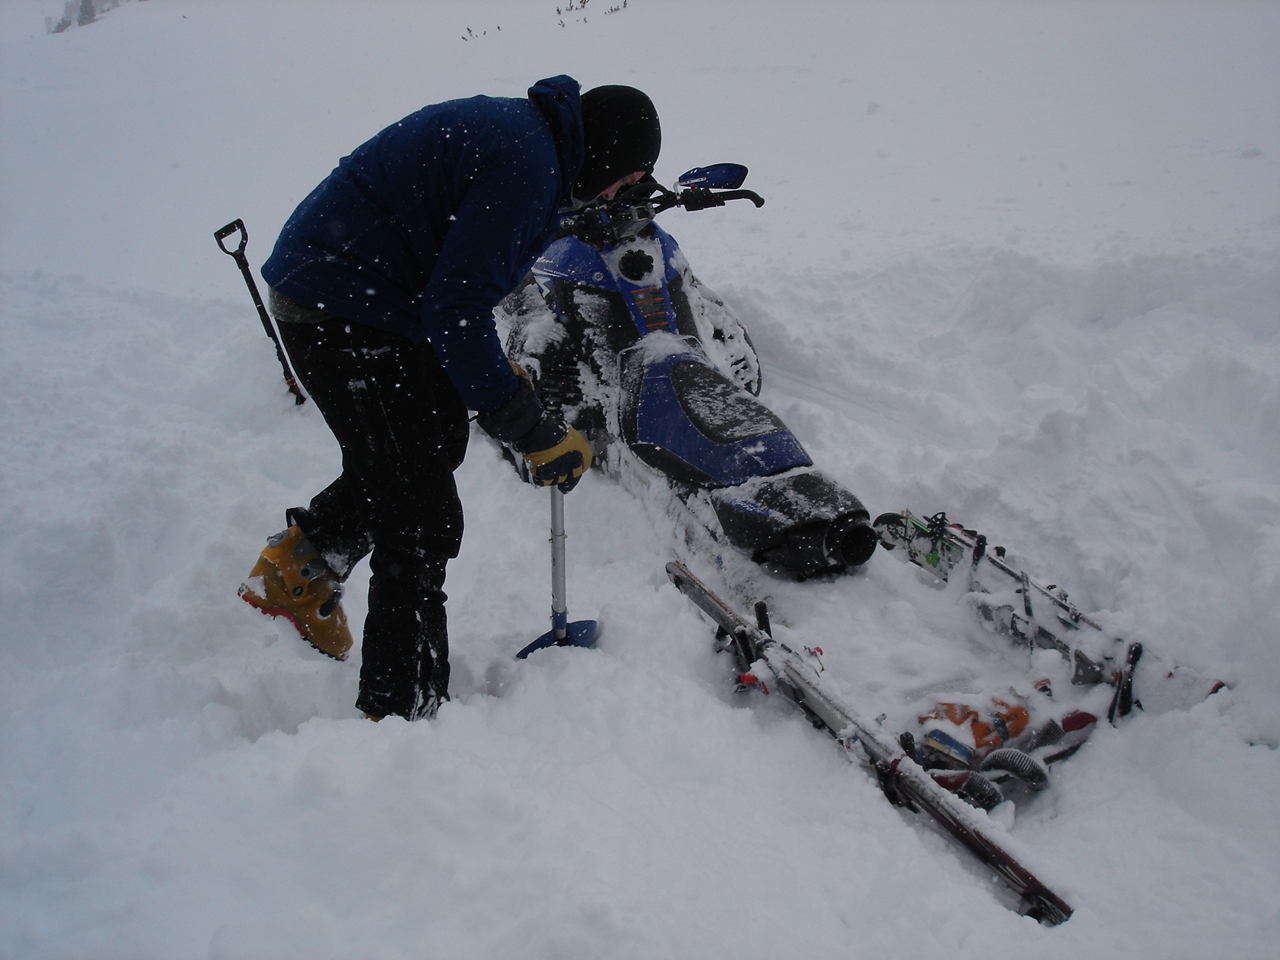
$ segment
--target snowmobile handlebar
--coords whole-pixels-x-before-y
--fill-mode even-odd
[[[660,213],[676,207],[694,211],[723,206],[731,200],[748,199],[759,209],[766,201],[753,191],[742,189],[716,189],[698,186],[679,190],[667,189],[650,176],[621,192],[612,200],[595,202],[561,220],[562,233],[575,236],[587,243],[598,246],[635,234]]]
[[[753,191],[741,189],[719,189],[703,186],[691,186],[678,190],[671,190],[661,185],[650,175],[631,187],[622,191],[612,200],[601,205],[610,216],[625,215],[629,210],[642,211],[651,217],[668,209],[679,207],[692,211],[725,205],[729,200],[748,199],[758,208],[764,204],[764,199]]]

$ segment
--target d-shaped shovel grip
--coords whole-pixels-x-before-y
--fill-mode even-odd
[[[215,231],[215,239],[223,252],[239,259],[243,257],[247,244],[247,230],[241,218],[236,220]],[[237,232],[241,235],[238,246],[234,249],[229,249],[223,241],[228,237]]]

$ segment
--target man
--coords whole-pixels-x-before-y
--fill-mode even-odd
[[[305,507],[286,511],[288,529],[271,539],[239,593],[265,614],[287,617],[316,649],[343,660],[352,641],[339,601],[341,584],[361,559],[370,554],[371,574],[357,708],[376,720],[392,713],[409,719],[431,717],[448,694],[449,669],[444,584],[446,563],[460,551],[464,517],[452,475],[466,453],[469,408],[483,429],[517,453],[531,482],[571,489],[591,462],[584,437],[541,407],[527,378],[503,354],[491,311],[519,282],[555,235],[560,211],[605,197],[651,172],[661,147],[659,119],[649,98],[631,87],[603,86],[580,94],[578,82],[562,75],[535,83],[526,99],[478,97],[428,106],[385,129],[347,157],[294,211],[263,269],[284,349],[343,450],[342,474]]]

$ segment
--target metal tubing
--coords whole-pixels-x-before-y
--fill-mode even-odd
[[[566,542],[564,507],[564,495],[557,485],[550,486],[551,495],[551,544],[552,566],[552,617],[553,631],[557,640],[563,640],[567,635]]]

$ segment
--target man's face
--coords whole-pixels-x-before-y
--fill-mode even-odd
[[[624,187],[632,185],[638,182],[645,176],[645,172],[641,171],[637,171],[622,178],[601,192],[598,196],[607,201],[612,200],[618,191]]]

